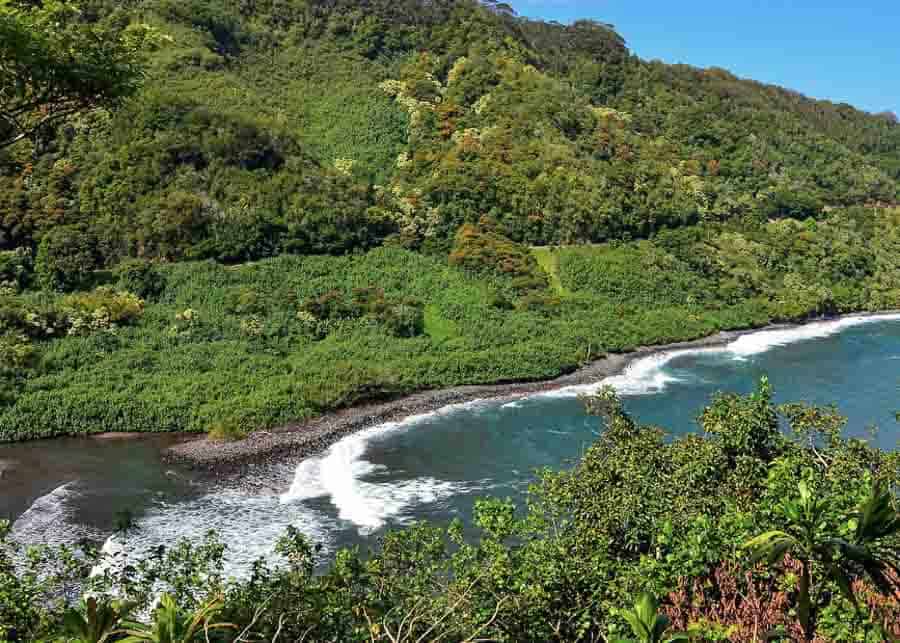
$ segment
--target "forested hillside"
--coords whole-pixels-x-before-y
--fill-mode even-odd
[[[5,151],[0,189],[0,248],[35,247],[47,236],[86,248],[84,270],[110,266],[129,256],[168,261],[205,258],[234,263],[280,254],[341,254],[393,240],[408,247],[445,252],[459,226],[490,216],[511,239],[531,244],[580,243],[649,236],[667,226],[752,219],[824,217],[831,207],[896,202],[900,172],[900,125],[893,119],[803,97],[787,90],[738,79],[722,69],[703,70],[643,61],[610,26],[589,21],[566,26],[519,19],[503,6],[461,0],[423,1],[275,0],[132,0],[126,3],[85,0],[81,20],[97,20],[108,14],[153,25],[165,37],[148,50],[149,67],[142,91],[121,110],[92,112],[43,133],[35,148],[25,143]]]

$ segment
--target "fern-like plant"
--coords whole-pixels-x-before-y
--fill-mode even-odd
[[[615,643],[675,643],[689,640],[688,635],[679,633],[666,637],[666,632],[669,628],[671,623],[668,617],[659,613],[659,605],[655,597],[648,593],[643,593],[633,607],[628,610],[621,610],[620,614],[628,623],[634,635],[635,639],[620,639]]]
[[[191,613],[181,610],[172,596],[166,594],[161,597],[159,605],[154,613],[153,621],[149,624],[129,623],[123,632],[127,635],[120,643],[191,643],[207,640],[209,632],[235,628],[234,624],[210,622],[221,610],[223,602],[220,598],[210,601]]]

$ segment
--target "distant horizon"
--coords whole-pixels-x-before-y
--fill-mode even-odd
[[[773,0],[755,0],[742,6],[699,0],[687,6],[652,1],[638,6],[624,0],[589,1],[585,0],[512,0],[511,4],[521,16],[570,23],[579,19],[592,19],[611,24],[625,39],[630,50],[642,59],[705,68],[716,67],[725,69],[739,77],[782,87],[814,99],[849,105],[871,114],[900,113],[900,49],[893,31],[900,22],[900,4],[884,0],[862,0],[852,7],[830,0],[798,0],[788,4]]]

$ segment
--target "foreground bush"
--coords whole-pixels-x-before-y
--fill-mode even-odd
[[[142,637],[168,623],[209,623],[211,641],[411,641],[420,640],[532,642],[617,640],[634,636],[641,641],[679,640],[754,643],[764,636],[781,641],[885,641],[900,635],[900,574],[900,517],[897,494],[884,491],[900,483],[900,456],[841,436],[843,420],[830,409],[793,404],[775,407],[765,380],[753,395],[718,395],[702,416],[703,434],[670,439],[657,427],[642,426],[624,412],[621,403],[609,389],[587,402],[589,410],[602,418],[600,438],[571,470],[541,472],[522,509],[498,498],[477,501],[473,530],[466,538],[458,521],[445,528],[421,523],[387,534],[372,553],[345,549],[326,562],[303,536],[291,529],[277,545],[278,559],[256,563],[247,579],[225,580],[221,572],[226,546],[211,536],[203,543],[185,543],[141,561],[125,556],[89,585],[98,597],[113,585],[135,614],[142,613],[160,590],[169,596],[147,626],[127,626]],[[58,573],[49,584],[37,584],[29,574],[12,566],[0,547],[0,595],[45,597],[0,613],[0,622],[24,641],[61,631],[66,600],[49,600],[64,583],[77,582],[87,567],[67,567],[47,549],[30,560]],[[769,565],[756,563],[757,547],[764,547]],[[795,544],[783,548],[779,533],[789,534]]]

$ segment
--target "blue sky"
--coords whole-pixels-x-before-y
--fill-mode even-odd
[[[900,0],[511,0],[519,14],[564,22],[586,17],[612,23],[626,39],[631,49],[642,58],[684,63],[702,67],[715,66],[726,68],[738,75],[791,88],[811,96],[850,104],[872,112],[889,110],[900,114]]]

